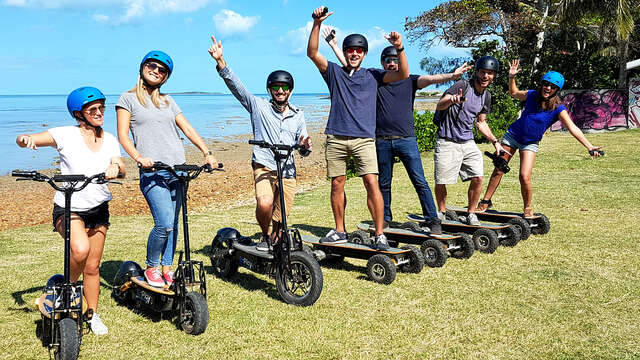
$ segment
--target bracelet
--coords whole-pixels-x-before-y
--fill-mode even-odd
[[[210,149],[205,155],[205,156],[212,155],[213,155],[212,151]]]
[[[404,51],[404,47],[403,47],[399,49],[396,49],[397,53],[399,53],[403,51]]]

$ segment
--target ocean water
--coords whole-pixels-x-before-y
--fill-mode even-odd
[[[4,175],[14,169],[32,170],[56,167],[57,161],[57,151],[49,147],[40,148],[36,151],[16,146],[15,139],[19,134],[40,132],[52,127],[72,125],[76,123],[71,117],[66,108],[66,95],[16,95],[14,96],[0,96],[0,149],[3,159],[0,163],[0,175]],[[232,95],[179,94],[172,96],[189,121],[203,138],[224,141],[235,135],[248,134],[252,132],[248,113]],[[327,94],[294,94],[291,99],[292,103],[302,108],[305,113],[308,125],[324,125],[330,104]],[[115,105],[119,97],[119,95],[107,95],[104,130],[116,135],[116,127]],[[187,138],[184,144],[190,144]],[[127,154],[122,150],[123,156]]]

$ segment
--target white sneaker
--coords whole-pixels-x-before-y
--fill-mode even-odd
[[[466,218],[466,221],[468,225],[472,225],[477,226],[481,225],[480,221],[478,219],[476,214],[474,213],[469,213]]]
[[[97,335],[105,335],[108,333],[108,329],[101,319],[97,313],[94,313],[91,319],[88,321],[90,325],[91,329],[92,332]]]
[[[444,212],[439,212],[438,210],[437,215],[439,220],[440,219],[442,221],[446,220],[446,217]]]

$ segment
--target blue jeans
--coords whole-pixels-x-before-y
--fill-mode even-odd
[[[384,220],[388,222],[392,221],[391,202],[391,186],[393,174],[394,158],[397,156],[402,162],[415,189],[419,199],[424,217],[427,218],[437,219],[437,212],[431,190],[425,178],[420,154],[415,137],[405,137],[391,140],[378,137],[376,141],[377,158],[379,171],[379,176],[378,180],[384,203]]]
[[[161,170],[154,172],[140,172],[140,188],[149,206],[154,221],[154,225],[148,237],[147,246],[147,250],[146,265],[150,267],[157,267],[159,264],[163,266],[171,266],[173,261],[178,235],[178,222],[182,201],[183,187],[181,182],[166,170]]]

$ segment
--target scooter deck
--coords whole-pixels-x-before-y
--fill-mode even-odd
[[[372,256],[378,253],[383,254],[392,255],[397,255],[407,253],[409,252],[409,250],[396,248],[391,248],[387,250],[378,250],[370,247],[366,245],[358,244],[353,243],[349,242],[337,244],[329,243],[324,243],[320,242],[320,238],[312,235],[302,235],[302,241],[307,243],[313,245],[314,248],[323,248],[321,247],[331,248],[335,252],[342,250],[347,251],[356,251],[362,253],[369,254]]]
[[[257,249],[256,245],[245,245],[237,243],[235,243],[232,245],[234,249],[238,250],[250,255],[267,260],[273,260],[274,258],[273,254],[269,252],[257,250]]]
[[[507,224],[482,223],[479,225],[471,225],[463,223],[458,221],[448,220],[443,220],[441,224],[444,231],[458,231],[476,229],[485,228],[493,230],[501,230],[509,227],[511,225]],[[425,221],[425,219],[422,215],[410,214],[406,217],[411,221],[420,223]]]
[[[145,279],[143,276],[133,276],[135,277],[131,277],[131,281],[136,284],[136,285],[148,290],[161,294],[169,296],[174,296],[175,292],[169,290],[163,287],[162,288],[158,287],[151,286]]]
[[[428,232],[416,232],[406,229],[388,227],[383,229],[383,232],[389,239],[394,240],[398,239],[407,238],[423,241],[429,239],[435,239],[444,241],[451,240],[455,240],[461,237],[458,235],[440,234],[442,235],[431,234]],[[375,227],[371,224],[361,223],[357,225],[358,229],[371,233],[375,232]]]
[[[483,212],[476,212],[478,219],[493,222],[507,222],[513,218],[522,218],[526,220],[534,220],[542,218],[540,215],[535,215],[532,217],[525,218],[523,213],[503,211],[499,211],[494,209],[488,209]],[[447,209],[455,212],[458,214],[466,214],[468,209],[459,207],[451,206],[447,206]]]
[[[52,295],[50,294],[43,293],[41,296],[35,299],[34,304],[38,309],[42,315],[48,318],[51,318],[51,312],[46,309],[45,305],[51,309],[54,304],[52,304],[50,299],[47,299],[47,295]],[[82,302],[82,312],[84,315],[88,309],[88,305],[85,297],[83,297]],[[77,306],[77,298],[76,301],[72,302],[72,306]]]

